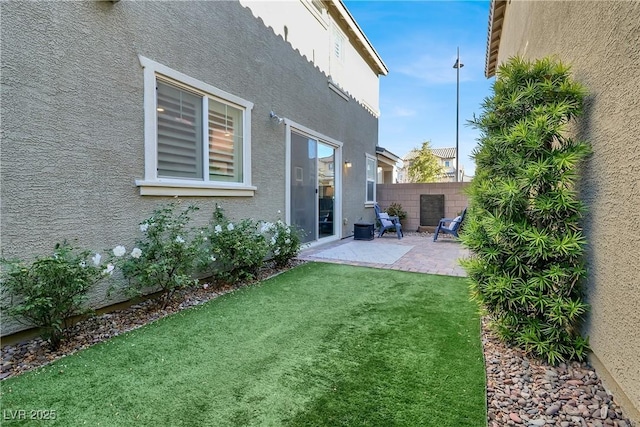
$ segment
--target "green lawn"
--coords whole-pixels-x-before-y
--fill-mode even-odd
[[[20,409],[32,416],[31,410],[55,410],[56,421],[24,422],[31,425],[94,426],[429,426],[485,426],[485,378],[480,336],[480,324],[476,305],[469,301],[466,281],[461,278],[310,262],[263,282],[161,320],[61,360],[47,367],[4,381],[2,385],[3,426]]]

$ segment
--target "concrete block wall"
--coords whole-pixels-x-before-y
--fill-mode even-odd
[[[470,184],[465,182],[463,183],[413,183],[391,184],[378,184],[376,194],[378,203],[384,211],[391,203],[400,203],[407,212],[407,217],[405,227],[407,231],[416,231],[420,225],[420,195],[424,194],[431,195],[445,194],[445,217],[453,218],[468,205],[468,196],[462,191]]]

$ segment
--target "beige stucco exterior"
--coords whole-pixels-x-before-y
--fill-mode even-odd
[[[509,2],[494,2],[493,35],[490,31],[487,73],[490,77],[495,71],[493,64],[500,64],[516,54],[532,59],[553,55],[572,66],[574,77],[586,87],[589,93],[585,113],[573,130],[577,137],[588,140],[593,148],[593,154],[585,165],[580,187],[581,196],[588,206],[584,227],[588,240],[589,279],[587,285],[587,296],[591,309],[583,332],[589,335],[593,353],[591,359],[599,374],[632,420],[640,423],[640,234],[638,227],[640,210],[640,2],[613,1],[571,2],[513,0]]]
[[[118,244],[131,249],[141,235],[138,224],[179,195],[184,205],[194,204],[201,209],[193,215],[193,226],[206,225],[218,203],[230,219],[290,220],[291,132],[303,131],[312,138],[334,143],[336,170],[335,232],[325,240],[349,236],[357,219],[373,215],[373,209],[365,207],[366,171],[365,152],[375,156],[378,137],[378,118],[353,97],[338,93],[328,85],[329,76],[238,1],[146,2],[85,1],[81,2],[0,2],[2,52],[0,80],[2,128],[0,174],[0,257],[29,260],[50,254],[55,244],[66,240],[83,249],[105,253]],[[156,180],[156,143],[154,75],[172,79],[187,87],[200,89],[233,103],[247,101],[244,137],[251,140],[242,153],[244,185],[232,187],[223,182],[203,183],[191,178],[175,186],[175,180]],[[106,296],[110,283],[104,280],[89,293],[89,304],[96,309],[118,301]],[[0,333],[4,337],[26,327],[3,315]],[[162,185],[163,194],[145,194],[149,182]],[[381,70],[372,66],[362,79],[376,80]],[[342,158],[352,160],[352,168],[341,167]],[[286,7],[296,8],[297,3],[281,2],[286,17]],[[315,194],[311,184],[304,189]],[[272,110],[283,120],[273,119]]]

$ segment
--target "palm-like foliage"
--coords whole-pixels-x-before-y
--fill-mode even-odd
[[[577,166],[591,152],[587,143],[567,138],[564,131],[567,123],[581,114],[585,92],[583,87],[571,79],[569,67],[548,58],[533,62],[513,58],[499,68],[492,95],[484,100],[482,114],[471,122],[482,131],[479,145],[473,154],[476,161],[476,176],[469,189],[470,203],[468,219],[462,241],[472,252],[472,256],[463,262],[471,282],[473,295],[489,310],[499,335],[503,339],[553,363],[569,359],[584,359],[589,342],[579,335],[579,324],[588,307],[583,301],[581,283],[586,274],[583,258],[585,241],[579,222],[585,208],[576,193]]]

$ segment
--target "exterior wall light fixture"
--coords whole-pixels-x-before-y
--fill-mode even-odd
[[[279,124],[283,123],[284,122],[284,118],[279,117],[274,111],[270,111],[270,117],[271,119],[275,119],[278,123]]]

